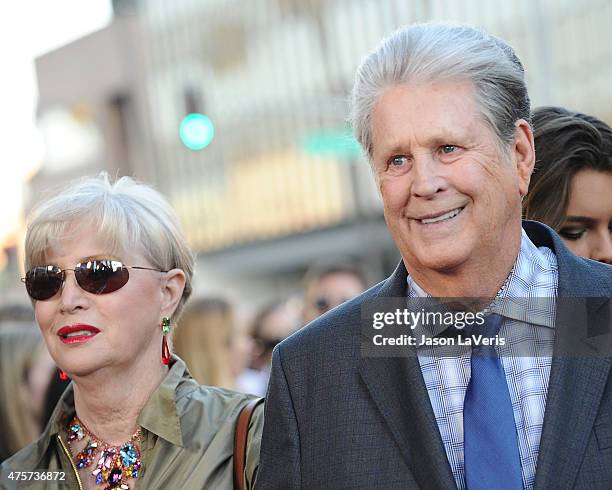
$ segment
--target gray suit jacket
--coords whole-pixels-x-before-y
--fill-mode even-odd
[[[283,489],[456,489],[417,358],[374,358],[360,356],[361,304],[366,300],[377,297],[401,297],[406,295],[406,270],[401,262],[393,275],[357,298],[329,312],[283,342],[274,351],[272,372],[266,406],[261,458],[256,488],[262,490]],[[554,358],[550,376],[546,409],[536,474],[535,489],[612,489],[612,355],[604,356]],[[612,294],[612,267],[573,256],[553,231],[540,223],[523,222],[529,237],[538,246],[548,246],[556,253],[559,269],[559,297],[597,297],[589,303],[594,310],[605,308]],[[555,339],[566,338],[572,326],[566,322],[557,322]],[[606,325],[597,324],[599,333],[610,333],[609,316]]]

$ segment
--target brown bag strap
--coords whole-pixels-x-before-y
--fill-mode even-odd
[[[246,455],[248,432],[250,420],[255,409],[260,403],[264,401],[264,398],[257,398],[252,400],[245,406],[241,410],[238,417],[237,428],[236,426],[234,441],[233,467],[234,471],[234,490],[244,490],[243,485],[243,481],[246,463]]]

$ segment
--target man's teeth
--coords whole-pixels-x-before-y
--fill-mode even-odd
[[[90,331],[84,330],[81,331],[77,331],[66,334],[65,337],[67,338],[79,336],[90,336],[94,334]]]
[[[438,222],[450,219],[454,217],[459,214],[462,210],[464,208],[458,208],[449,212],[437,217],[429,219],[423,219],[419,221],[424,224],[429,224]]]

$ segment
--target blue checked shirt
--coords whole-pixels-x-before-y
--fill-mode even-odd
[[[555,300],[557,295],[558,273],[556,257],[552,251],[545,247],[536,248],[523,230],[519,254],[507,282],[498,295],[498,299],[490,309],[505,317],[498,336],[505,339],[506,345],[496,347],[503,365],[512,403],[518,438],[524,488],[528,490],[533,488],[544,416],[555,332],[554,328]],[[435,346],[420,346],[417,352],[422,372],[439,430],[457,487],[461,490],[466,488],[464,476],[463,409],[465,395],[471,374],[470,362],[472,349],[468,346],[461,349],[457,355],[445,357],[435,354]],[[408,296],[412,298],[429,296],[408,276]],[[424,332],[414,331],[417,336]]]

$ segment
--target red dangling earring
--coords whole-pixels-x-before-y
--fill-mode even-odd
[[[161,360],[164,365],[169,365],[170,361],[170,352],[167,341],[167,336],[170,332],[171,328],[170,324],[170,320],[165,317],[162,320],[162,329],[163,333],[162,346],[162,351]]]
[[[58,376],[60,380],[65,381],[69,379],[67,373],[62,370],[58,368]]]

